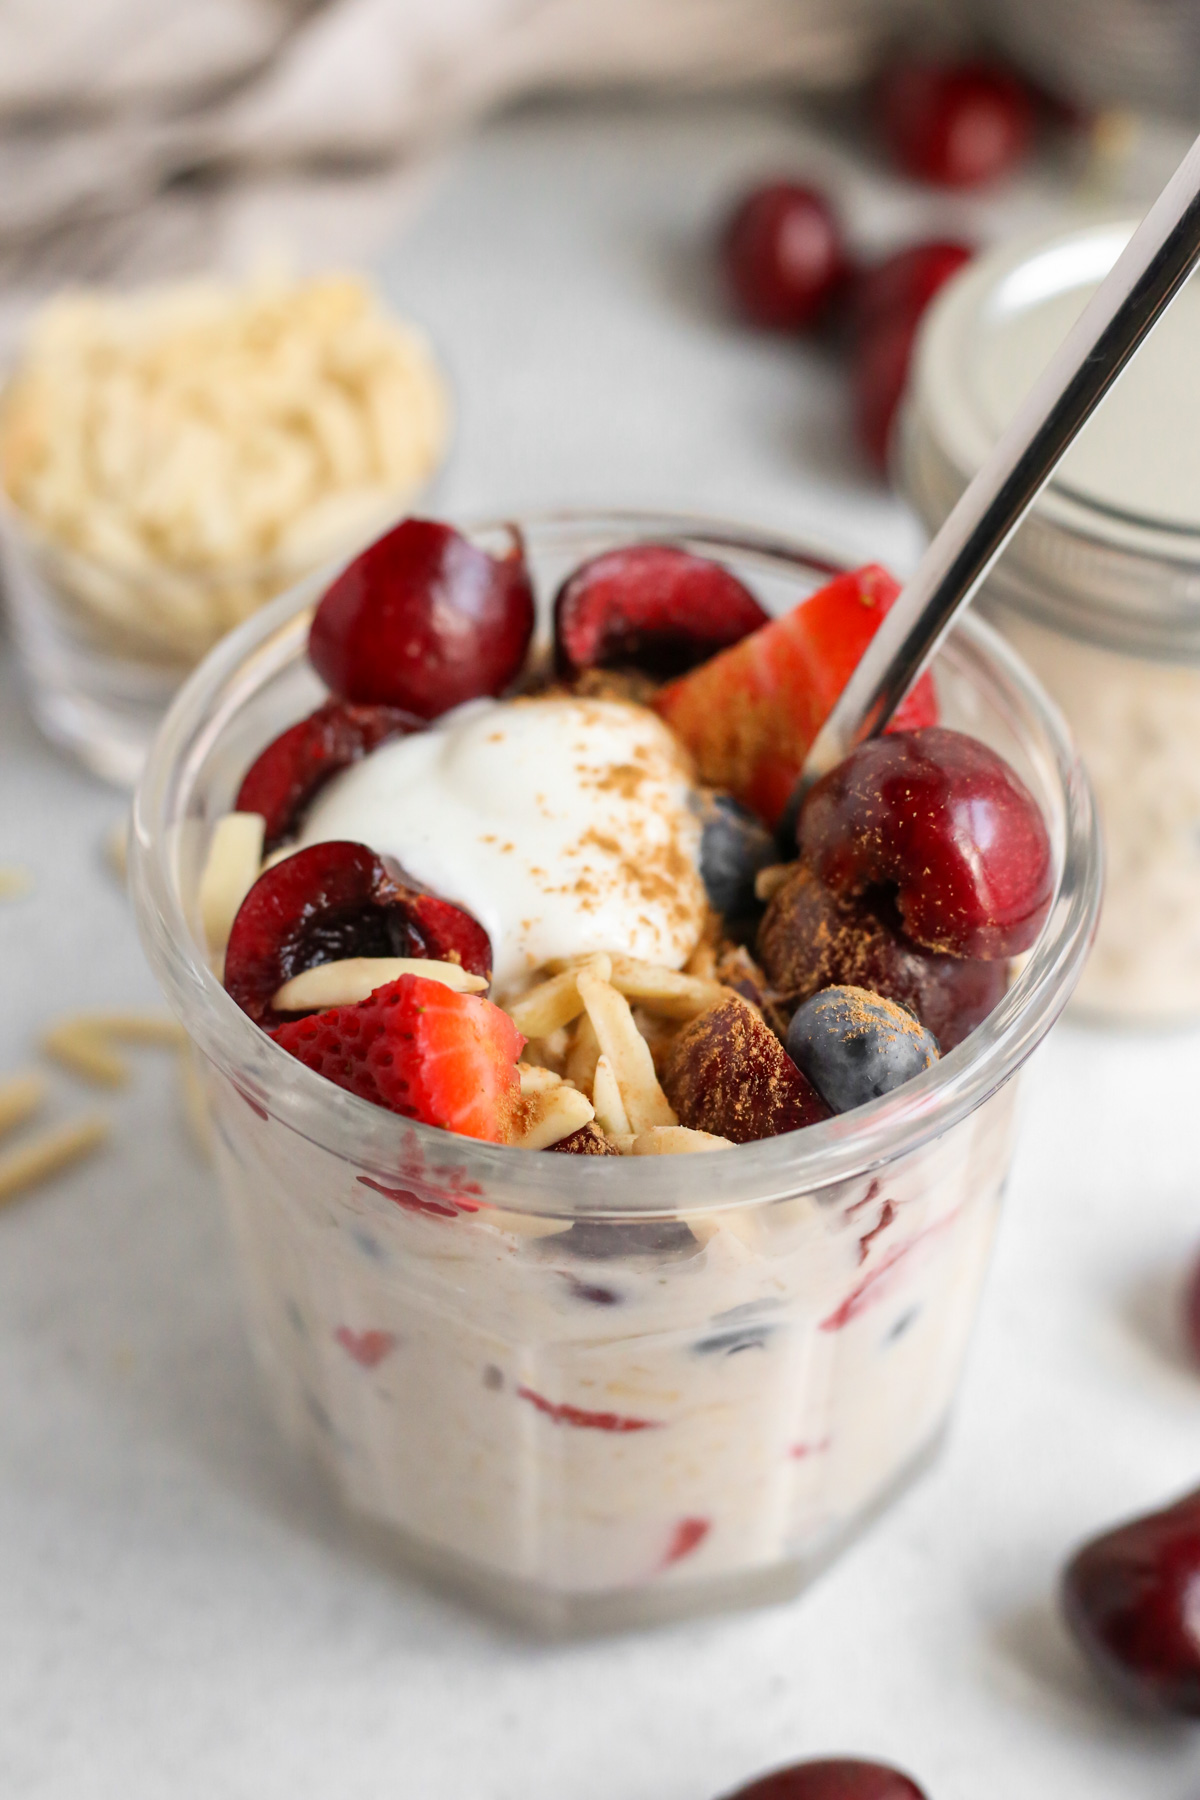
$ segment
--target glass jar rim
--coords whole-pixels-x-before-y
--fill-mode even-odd
[[[1057,477],[1047,486],[989,577],[989,590],[1039,620],[1051,622],[1073,636],[1127,652],[1168,660],[1194,661],[1200,654],[1200,526],[1119,505]],[[896,440],[896,467],[900,486],[932,532],[948,514],[997,439],[998,427],[972,391],[969,372],[979,364],[981,334],[989,317],[1020,313],[1016,291],[1032,305],[1103,277],[1137,224],[1124,215],[1103,217],[1069,230],[1041,228],[1000,244],[972,261],[935,299],[922,324]]]
[[[620,1218],[676,1213],[680,1202],[680,1172],[675,1158],[570,1158],[568,1203],[563,1159],[460,1137],[393,1115],[334,1086],[282,1050],[238,1008],[208,967],[186,916],[178,878],[180,833],[197,777],[226,724],[252,703],[264,682],[303,653],[311,607],[328,576],[310,577],[254,615],[210,652],[178,694],[152,746],[136,796],[130,852],[131,885],[144,947],[165,993],[199,1049],[233,1081],[250,1105],[385,1182],[415,1158],[507,1195],[503,1206],[534,1215]],[[1100,908],[1101,848],[1093,797],[1063,719],[1013,651],[979,618],[961,620],[940,657],[992,697],[1060,799],[1058,884],[1047,924],[996,1009],[970,1037],[915,1080],[862,1108],[798,1132],[687,1160],[688,1213],[729,1210],[831,1188],[874,1171],[939,1136],[974,1110],[1016,1072],[1062,1012],[1085,959]],[[480,535],[517,525],[527,536],[594,529],[620,539],[664,539],[755,555],[819,579],[847,566],[846,560],[775,533],[685,514],[589,510],[534,513],[466,525]]]

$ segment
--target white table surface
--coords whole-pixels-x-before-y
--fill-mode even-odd
[[[704,1800],[800,1754],[854,1751],[907,1764],[937,1800],[1197,1800],[1200,1741],[1186,1729],[1134,1721],[1100,1696],[1058,1622],[1052,1594],[1065,1551],[1095,1528],[1190,1485],[1200,1473],[1200,1381],[1180,1352],[1173,1313],[1180,1273],[1200,1240],[1199,1039],[1114,1037],[1063,1026],[1029,1071],[1024,1137],[956,1428],[938,1467],[803,1598],[779,1608],[632,1637],[552,1647],[522,1640],[423,1589],[353,1546],[317,1479],[276,1437],[254,1390],[217,1194],[183,1128],[168,1057],[140,1053],[134,1084],[114,1098],[53,1074],[53,1118],[101,1107],[116,1121],[111,1150],[0,1215],[0,1794],[51,1800],[158,1799]],[[460,442],[438,504],[471,510],[568,501],[683,503],[807,531],[905,564],[916,548],[915,529],[882,488],[867,483],[849,444],[842,376],[826,354],[740,335],[713,308],[698,239],[715,200],[742,174],[781,162],[839,169],[862,229],[881,237],[919,216],[926,200],[853,177],[783,109],[698,105],[667,110],[542,111],[497,124],[447,169],[409,234],[382,259],[390,291],[434,327],[462,395]],[[104,865],[99,842],[122,803],[41,743],[21,708],[11,661],[0,654],[0,862],[30,865],[35,892],[0,905],[0,1073],[29,1063],[39,1028],[57,1010],[154,1003],[125,898]]]

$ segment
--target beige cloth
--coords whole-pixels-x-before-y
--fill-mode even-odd
[[[466,122],[502,100],[539,90],[621,83],[715,86],[767,81],[806,90],[851,81],[920,0],[0,0],[0,277],[43,285],[69,272],[90,277],[237,258],[266,216],[283,220],[309,204],[362,228],[374,210],[391,216],[409,170]]]

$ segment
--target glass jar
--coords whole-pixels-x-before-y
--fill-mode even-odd
[[[252,1337],[279,1420],[326,1464],[351,1506],[390,1526],[413,1560],[478,1599],[545,1630],[627,1625],[794,1593],[891,1500],[937,1449],[958,1383],[1012,1150],[1014,1076],[1065,1005],[1086,954],[1099,900],[1100,858],[1090,793],[1059,718],[1015,657],[982,622],[966,620],[937,661],[945,719],[986,739],[1017,765],[1046,815],[1058,875],[1047,926],[988,1021],[929,1071],[879,1102],[800,1132],[703,1157],[615,1160],[524,1152],[447,1135],[370,1106],[313,1074],[248,1021],[206,965],[197,918],[197,887],[211,837],[254,753],[323,695],[304,654],[316,583],[308,582],[242,628],[209,657],[178,698],[151,753],[137,799],[131,874],[146,951],[204,1066],[221,1179],[237,1239]],[[620,542],[668,539],[724,562],[776,612],[792,605],[832,571],[832,563],[783,540],[684,518],[614,514],[521,520],[546,632],[551,595],[576,564]],[[506,530],[476,534],[490,548],[508,543]]]
[[[1200,1018],[1200,380],[1200,289],[1192,283],[1095,415],[989,576],[976,603],[1022,654],[1065,713],[1096,790],[1106,842],[1106,892],[1096,945],[1078,990],[1077,1005],[1111,1022],[1159,1024]],[[899,482],[932,532],[945,518],[1047,360],[1127,241],[1134,226],[1122,220],[1008,243],[969,266],[936,301],[922,331],[898,443]]]

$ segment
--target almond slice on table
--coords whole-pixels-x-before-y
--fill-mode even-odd
[[[0,1137],[29,1120],[40,1106],[45,1096],[46,1083],[43,1077],[31,1072],[11,1078],[0,1086]]]
[[[101,1117],[92,1116],[50,1131],[0,1157],[0,1205],[4,1205],[32,1187],[99,1148],[109,1136],[109,1123]]]
[[[676,1125],[677,1119],[657,1079],[650,1048],[639,1031],[626,998],[608,982],[585,970],[577,975],[580,994],[599,1043],[601,1054],[608,1059],[631,1130],[636,1134],[657,1125]]]
[[[232,811],[220,819],[215,828],[198,889],[198,904],[205,940],[211,953],[218,954],[225,949],[238,910],[261,871],[266,822],[262,814]]]
[[[611,971],[609,956],[601,954],[564,969],[512,1001],[505,1009],[520,1032],[528,1039],[541,1039],[578,1018],[584,1009],[578,986],[578,975],[587,969],[603,980],[607,980]]]
[[[457,992],[473,994],[484,992],[488,985],[486,978],[468,972],[457,963],[421,958],[375,958],[359,957],[320,964],[290,979],[276,991],[271,1006],[278,1012],[304,1012],[358,1004],[380,987],[410,975],[437,981]]]
[[[186,1042],[185,1033],[177,1022],[161,1015],[130,1013],[78,1013],[53,1023],[42,1035],[41,1047],[46,1054],[85,1079],[101,1085],[115,1087],[124,1085],[130,1075],[127,1060],[114,1048],[114,1044],[155,1045],[178,1049]]]

